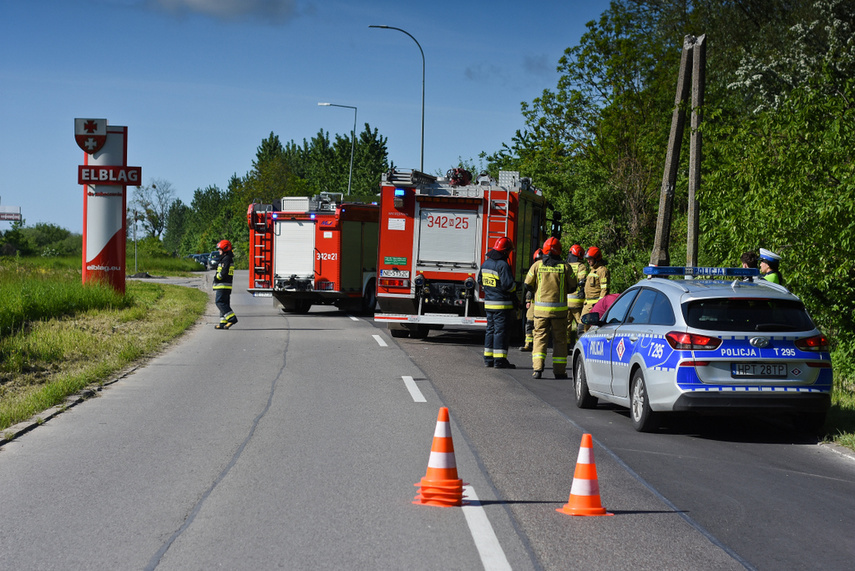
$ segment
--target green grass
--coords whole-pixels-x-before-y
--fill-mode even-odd
[[[855,382],[844,382],[841,378],[836,378],[832,399],[832,406],[829,412],[825,427],[829,431],[825,440],[833,442],[851,449],[855,451]]]
[[[204,312],[209,298],[207,293],[197,289],[150,282],[128,281],[124,297],[107,287],[81,284],[80,273],[60,264],[47,267],[34,263],[0,259],[0,312],[12,315],[0,336],[0,431],[63,402],[65,398],[91,385],[102,383],[131,364],[155,354],[194,323]]]

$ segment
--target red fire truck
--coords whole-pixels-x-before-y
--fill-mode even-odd
[[[376,304],[376,273],[379,209],[377,205],[343,201],[342,193],[322,193],[313,197],[285,197],[273,204],[250,204],[247,214],[250,236],[249,291],[254,297],[272,297],[286,311],[306,313],[313,304],[333,304],[342,309],[372,313]]]
[[[509,259],[521,298],[525,275],[530,265],[534,251],[541,246],[546,236],[547,204],[541,192],[533,186],[529,178],[520,178],[517,172],[500,171],[498,182],[483,175],[473,181],[470,172],[454,168],[442,179],[416,171],[391,171],[383,175],[381,182],[380,235],[378,259],[377,299],[380,309],[374,321],[387,323],[392,336],[423,338],[432,330],[448,325],[486,327],[483,296],[476,282],[477,274],[487,252],[499,237],[508,236],[516,247]]]

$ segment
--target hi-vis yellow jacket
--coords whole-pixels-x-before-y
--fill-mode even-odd
[[[577,285],[576,277],[573,272],[569,271],[565,263],[557,258],[550,256],[548,258],[536,261],[531,267],[525,279],[525,284],[535,291],[533,307],[535,318],[566,318],[568,311],[567,295],[575,289]]]

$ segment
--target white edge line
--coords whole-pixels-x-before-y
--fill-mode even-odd
[[[485,512],[472,486],[463,487],[466,500],[462,508],[463,512],[484,567],[485,571],[510,571],[511,567]]]
[[[351,320],[356,322],[359,321],[359,318],[355,317],[356,316],[349,315],[349,317]]]
[[[375,340],[378,344],[378,345],[382,347],[387,347],[388,345],[387,344],[380,335],[372,335]]]
[[[402,376],[405,385],[411,395],[414,402],[426,402],[426,400],[416,384],[412,376]]]

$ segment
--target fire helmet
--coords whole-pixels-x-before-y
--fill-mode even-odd
[[[509,238],[505,237],[501,237],[496,240],[493,249],[500,252],[507,253],[511,252],[514,248],[512,242]]]
[[[596,261],[602,260],[602,255],[600,249],[594,246],[587,249],[585,256],[586,259],[593,259]]]
[[[539,258],[543,256],[543,250],[539,248],[534,252],[533,257],[533,261],[537,261]]]
[[[543,245],[543,249],[544,253],[551,254],[557,256],[561,256],[561,244],[559,240],[554,237],[550,237],[545,241]]]
[[[232,249],[232,244],[227,240],[224,239],[217,243],[217,248],[223,250],[224,252],[233,250]]]
[[[577,257],[578,258],[582,257],[584,252],[583,248],[578,244],[574,244],[570,249],[570,254]]]

